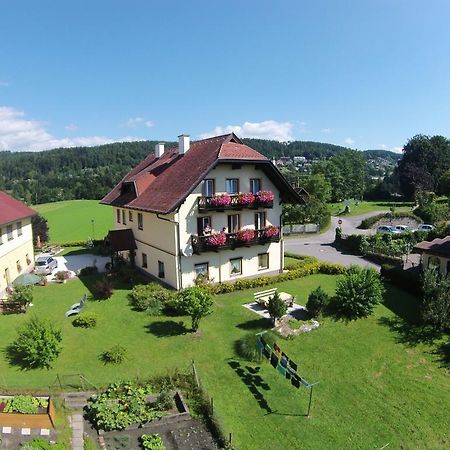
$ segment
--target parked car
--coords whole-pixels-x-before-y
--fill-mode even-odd
[[[36,259],[35,266],[35,273],[38,274],[42,274],[47,275],[52,273],[54,269],[58,268],[58,262],[53,257],[49,256],[41,256]]]
[[[405,225],[397,225],[396,224],[395,229],[401,232],[408,232],[413,230],[409,227],[410,226]]]
[[[436,228],[432,225],[428,224],[420,224],[417,229],[417,231],[431,231],[435,229]]]
[[[377,229],[377,233],[388,234],[398,234],[402,232],[398,230],[393,226],[385,225],[380,225]]]

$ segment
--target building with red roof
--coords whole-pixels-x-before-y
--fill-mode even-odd
[[[215,282],[232,281],[239,278],[278,273],[283,269],[283,243],[281,231],[282,203],[303,203],[304,199],[287,181],[268,158],[242,143],[235,133],[191,142],[189,136],[181,135],[177,146],[166,150],[163,144],[157,144],[154,151],[132,170],[100,202],[112,206],[114,211],[115,231],[111,240],[113,250],[124,253],[124,246],[130,247],[126,253],[139,268],[177,289],[192,285],[199,275],[206,275]]]
[[[448,275],[450,272],[450,236],[447,236],[441,239],[437,238],[432,241],[423,241],[415,245],[415,250],[421,253],[421,261],[423,269],[435,267],[439,270],[442,275]]]
[[[11,285],[18,276],[32,269],[34,265],[34,257],[32,233],[31,218],[36,212],[21,202],[13,198],[4,192],[0,191],[0,299],[6,296],[7,287]]]

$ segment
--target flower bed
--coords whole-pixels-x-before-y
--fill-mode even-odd
[[[49,397],[35,397],[27,395],[19,395],[15,396],[0,396],[0,425],[20,428],[24,427],[29,428],[50,428],[54,427],[55,419],[55,411],[53,403]]]

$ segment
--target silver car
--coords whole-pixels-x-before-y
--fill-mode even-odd
[[[397,234],[402,233],[393,226],[385,225],[380,225],[377,229],[377,233],[386,234]]]
[[[396,224],[395,229],[401,232],[407,232],[412,231],[410,227],[406,225],[397,225]]]
[[[35,263],[35,271],[33,271],[37,274],[41,274],[48,275],[52,273],[54,269],[56,269],[58,266],[57,260],[50,256],[40,256],[42,257],[38,257]]]

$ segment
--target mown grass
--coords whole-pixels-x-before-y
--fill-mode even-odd
[[[47,219],[49,227],[49,231],[50,243],[61,243],[77,241],[85,241],[89,238],[102,239],[113,226],[112,208],[104,205],[100,205],[97,200],[72,200],[66,201],[43,204],[33,206],[33,208]],[[94,220],[94,230],[92,224],[92,220]]]
[[[391,207],[395,208],[396,212],[412,212],[413,202],[397,202],[375,201],[360,201],[357,205],[355,201],[351,201],[349,205],[350,209],[350,213],[345,215],[346,217],[360,215],[372,212],[378,212],[389,211]],[[337,203],[330,203],[330,208],[332,216],[336,216],[343,212],[345,208],[344,202]]]
[[[244,308],[241,304],[251,301],[253,289],[217,296],[215,300],[215,312],[201,321],[199,333],[194,334],[189,331],[190,321],[187,317],[149,317],[146,313],[131,311],[127,301],[128,288],[117,289],[110,300],[88,302],[87,310],[97,312],[99,316],[98,326],[92,330],[72,327],[71,319],[64,319],[64,313],[71,304],[77,301],[95,280],[91,278],[83,283],[77,279],[66,284],[35,288],[34,306],[24,315],[0,316],[1,342],[3,349],[15,338],[17,328],[33,314],[47,318],[62,328],[64,348],[53,369],[25,371],[10,365],[4,355],[0,359],[0,387],[5,388],[38,388],[46,390],[58,375],[81,373],[98,386],[115,380],[161,374],[177,369],[188,370],[194,359],[202,382],[214,400],[215,412],[226,433],[232,433],[233,444],[239,449],[294,449],[378,448],[389,443],[389,448],[446,448],[450,443],[448,433],[449,376],[434,353],[435,346],[426,342],[412,343],[404,338],[400,319],[392,310],[402,314],[416,307],[415,298],[388,285],[386,305],[379,305],[372,317],[347,324],[328,318],[322,319],[318,330],[291,340],[280,340],[281,348],[299,364],[299,373],[311,382],[321,381],[315,388],[311,417],[305,417],[309,392],[305,389],[296,390],[265,361],[255,365],[239,360],[234,355],[234,342],[248,332],[256,333],[268,328],[268,322]],[[296,295],[299,303],[304,304],[309,292],[320,284],[330,294],[334,292],[337,276],[316,275],[279,284],[279,289]],[[100,353],[118,342],[128,349],[128,359],[124,364],[116,366],[104,365],[99,358]]]

